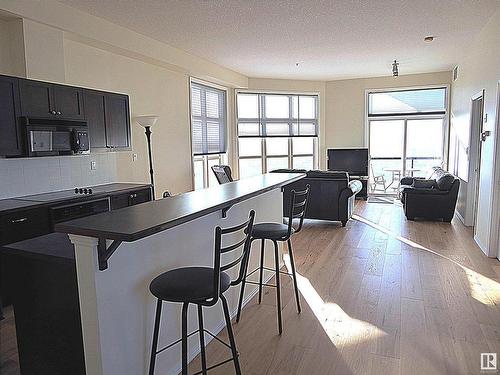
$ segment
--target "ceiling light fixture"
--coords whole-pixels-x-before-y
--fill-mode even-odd
[[[429,43],[433,41],[434,40],[434,36],[427,36],[424,38],[424,42],[428,42]]]
[[[399,63],[398,64],[397,60],[393,60],[395,61],[392,64],[392,73],[394,77],[400,76],[399,75],[399,71],[398,67]]]

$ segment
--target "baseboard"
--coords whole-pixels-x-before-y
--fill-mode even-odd
[[[192,351],[188,353],[188,363],[195,359],[199,354],[200,350],[199,346],[195,346],[195,347]],[[225,327],[225,322],[223,318],[214,330],[210,330],[214,335],[218,335]],[[243,300],[242,307],[245,307],[252,298],[256,296],[258,292],[257,286],[253,292],[252,292]],[[181,373],[182,369],[182,365],[181,363],[173,370],[168,373],[168,375],[177,375]],[[274,273],[272,273],[265,277],[263,282],[267,283],[274,277]],[[213,337],[209,335],[205,335],[206,346],[213,340]],[[237,306],[236,309],[229,312],[232,320],[237,314]]]
[[[459,212],[458,210],[455,210],[455,213],[456,215],[464,225],[465,226],[467,226],[464,218]]]
[[[473,239],[481,250],[482,250],[485,255],[489,257],[490,256],[489,254],[488,247],[481,243],[481,242],[475,234],[473,238]]]

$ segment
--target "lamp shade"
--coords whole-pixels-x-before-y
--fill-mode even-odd
[[[142,116],[137,116],[135,119],[135,120],[140,126],[145,127],[153,127],[159,118],[159,116],[153,115],[144,115]]]

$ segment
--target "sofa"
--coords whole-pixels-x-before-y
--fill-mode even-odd
[[[309,171],[297,169],[278,169],[270,173],[306,173],[306,177],[284,187],[283,202],[283,212],[284,216],[288,216],[290,201],[290,195],[292,190],[300,191],[305,190],[306,185],[310,185],[310,192],[308,206],[306,212],[305,218],[312,219],[319,219],[333,221],[340,221],[344,227],[351,217],[353,212],[356,194],[362,189],[362,185],[360,181],[355,180],[349,181],[349,177],[346,172],[342,172],[311,170]]]
[[[405,177],[401,179],[400,196],[404,209],[404,213],[408,220],[413,220],[416,218],[437,219],[441,219],[446,222],[451,222],[454,215],[460,183],[459,179],[448,172],[439,167],[433,167],[426,179],[420,178]]]

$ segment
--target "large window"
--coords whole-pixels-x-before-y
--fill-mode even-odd
[[[446,109],[446,88],[434,88],[430,89],[406,90],[368,93],[368,121],[370,160],[370,176],[372,191],[388,193],[395,193],[399,186],[399,181],[402,176],[426,176],[430,168],[434,166],[441,166],[444,161],[444,149]]]
[[[252,93],[237,93],[237,100],[239,175],[240,179],[282,168],[312,169],[317,167],[318,107],[318,95],[269,94]]]
[[[226,134],[227,125],[226,114],[226,91],[194,82],[191,82],[191,122],[192,142],[194,181],[195,190],[218,184],[209,168],[213,165],[222,164],[225,162],[227,145]]]

